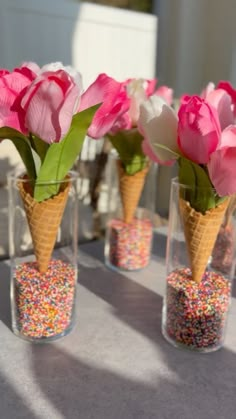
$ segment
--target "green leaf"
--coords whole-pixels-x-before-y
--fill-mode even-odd
[[[43,162],[47,152],[50,146],[49,144],[38,137],[34,135],[31,135],[30,138],[31,145],[34,150],[38,155],[40,157],[41,163]]]
[[[36,177],[36,172],[34,160],[33,156],[29,139],[20,132],[12,128],[8,127],[3,127],[1,128],[0,129],[0,138],[1,140],[8,139],[12,141],[16,148],[24,164],[29,178],[31,179],[35,179]]]
[[[183,157],[178,153],[177,153],[166,146],[162,144],[156,143],[152,144],[156,147],[154,148],[159,148],[169,152],[171,154],[176,158],[174,159],[177,159],[181,157]]]
[[[131,130],[120,131],[113,135],[107,135],[114,148],[117,150],[119,157],[123,165],[125,172],[129,175],[133,175],[144,168],[147,164],[147,159],[142,150],[142,144],[143,138],[136,128]]]
[[[193,167],[190,161],[184,158],[179,158],[178,162],[179,164],[179,183],[183,185],[187,185],[189,188],[184,189],[180,187],[180,193],[181,197],[191,203],[191,207],[195,197],[196,179],[195,172]]]
[[[182,197],[189,201],[191,206],[196,210],[204,214],[208,210],[217,206],[217,202],[218,196],[215,191],[211,182],[209,176],[205,167],[195,163],[183,157],[179,157],[179,182],[190,187],[185,190],[185,196]],[[183,190],[181,188],[180,192],[183,194]]]
[[[96,105],[81,112],[73,116],[71,127],[63,140],[58,143],[51,144],[47,152],[37,177],[34,192],[34,198],[39,202],[49,198],[58,193],[60,187],[60,183],[56,183],[63,180],[73,165],[81,150],[85,136],[90,125],[93,117],[100,105]],[[46,183],[44,188],[41,183]]]

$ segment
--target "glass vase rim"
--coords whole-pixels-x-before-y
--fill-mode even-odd
[[[61,180],[56,180],[54,179],[37,182],[37,185],[62,184],[66,182],[76,181],[79,177],[79,173],[74,170],[69,170],[66,176]],[[25,170],[20,169],[17,171],[13,171],[8,173],[7,178],[8,178],[8,182],[16,182],[29,183],[33,181],[34,182],[38,179],[36,178],[35,180],[31,178],[27,177],[23,177],[27,174]],[[68,179],[67,180],[67,175],[69,175]]]

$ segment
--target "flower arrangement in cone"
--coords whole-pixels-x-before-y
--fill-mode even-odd
[[[178,164],[178,179],[180,183],[188,187],[185,196],[179,196],[179,206],[182,218],[193,280],[200,284],[212,251],[231,196],[236,193],[236,168],[235,164],[236,152],[235,103],[228,91],[222,88],[225,84],[222,81],[216,89],[212,84],[207,86],[200,96],[185,96],[181,98],[178,114],[160,98],[152,96],[140,106],[139,127],[144,136],[143,151],[153,160],[166,165],[172,165],[176,160]]]
[[[44,273],[47,269],[56,239],[57,232],[65,207],[70,187],[69,172],[80,152],[88,129],[94,115],[100,106],[96,97],[92,98],[90,106],[82,105],[83,90],[80,74],[70,67],[65,67],[60,63],[52,63],[40,68],[34,63],[23,63],[20,67],[15,69],[11,72],[7,70],[0,70],[0,141],[7,139],[12,141],[19,153],[25,166],[26,172],[23,179],[29,179],[31,183],[19,181],[18,185],[25,209],[30,229],[39,271]],[[67,178],[69,182],[64,182]]]
[[[145,101],[149,96],[154,94],[165,99],[167,103],[171,104],[172,100],[173,90],[165,86],[161,86],[156,90],[157,79],[128,79],[123,82],[119,82],[105,74],[100,74],[95,82],[87,91],[82,99],[86,104],[90,103],[90,99],[95,93],[103,103],[99,110],[97,111],[88,131],[89,136],[95,139],[103,137],[107,137],[115,150],[117,151],[119,159],[117,166],[121,196],[123,208],[123,217],[125,223],[131,223],[141,194],[147,173],[149,169],[149,160],[143,151],[142,146],[143,136],[140,132],[137,125],[141,103]],[[97,86],[101,86],[100,90]]]
[[[116,203],[112,202],[113,206],[111,217],[108,216],[108,222],[106,227],[105,261],[107,266],[114,269],[131,270],[143,269],[149,262],[152,239],[152,228],[151,211],[144,207],[138,209],[140,200],[146,182],[149,186],[152,174],[147,178],[150,168],[150,161],[142,149],[143,136],[136,125],[139,117],[140,104],[153,94],[165,97],[168,103],[172,102],[172,90],[165,86],[161,86],[156,90],[156,80],[128,79],[123,82],[119,82],[104,74],[100,74],[96,81],[103,87],[98,91],[96,85],[91,85],[87,92],[87,96],[100,95],[102,105],[96,113],[87,133],[93,138],[105,137],[105,144],[110,143],[115,153],[111,153],[111,159],[108,171],[109,178],[107,182],[110,186],[108,190],[109,202],[113,201],[110,195],[114,191],[119,191],[115,198]],[[113,184],[113,180],[117,180],[117,184]],[[108,205],[108,213],[112,206]],[[84,99],[87,104],[86,99],[85,94]]]

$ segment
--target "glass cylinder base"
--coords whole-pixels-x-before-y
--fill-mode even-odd
[[[172,182],[170,204],[166,262],[167,268],[166,289],[163,302],[162,325],[162,334],[173,346],[205,353],[215,351],[221,348],[224,342],[231,299],[231,291],[235,268],[235,227],[233,217],[229,229],[225,227],[225,215],[228,203],[227,199],[209,210],[201,212],[192,207],[189,201],[189,197],[193,196],[193,192],[189,186],[179,184],[175,178]],[[201,202],[208,196],[209,190],[199,189],[197,193]]]
[[[15,334],[28,340],[40,342],[54,340],[66,335],[72,330],[74,322],[75,296],[76,279],[77,275],[75,268],[71,265],[59,259],[52,259],[45,274],[41,274],[38,270],[36,262],[25,262],[15,267],[12,280],[13,285],[12,292],[12,327]]]
[[[105,250],[105,264],[110,268],[117,271],[131,271],[140,270],[146,267],[149,263],[151,256],[153,232],[153,219],[155,192],[155,184],[156,166],[146,162],[142,168],[133,174],[127,173],[123,164],[119,159],[115,151],[112,151],[109,156],[107,172],[108,194],[108,219],[106,227]]]
[[[40,202],[36,201],[31,194],[27,184],[28,180],[22,177],[10,177],[9,182],[9,209],[10,213],[9,234],[11,261],[11,295],[12,329],[16,335],[31,342],[43,343],[58,339],[68,334],[73,328],[75,316],[77,274],[78,212],[77,173],[72,173],[61,183],[57,197]],[[26,191],[25,196],[21,191],[21,187]],[[47,183],[43,183],[43,187],[47,187]],[[32,204],[28,207],[28,202]],[[57,211],[61,211],[60,216]]]
[[[229,281],[220,273],[209,271],[205,273],[200,284],[198,284],[192,280],[191,272],[189,268],[182,268],[171,272],[167,278],[167,285],[166,296],[163,311],[163,320],[162,330],[165,338],[175,346],[184,347],[188,349],[204,352],[210,352],[218,349],[223,345],[227,316],[229,308],[231,288]]]
[[[144,219],[134,218],[132,222],[128,224],[119,219],[114,218],[109,223],[109,232],[110,234],[107,252],[106,264],[111,268],[117,270],[140,270],[148,265],[150,258],[152,239],[152,224],[149,218]]]

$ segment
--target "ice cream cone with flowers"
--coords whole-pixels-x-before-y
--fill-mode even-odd
[[[233,104],[229,94],[221,88],[214,89],[209,86],[201,96],[182,96],[178,114],[163,101],[159,98],[152,96],[141,105],[140,112],[139,124],[144,134],[143,151],[152,159],[162,164],[172,165],[176,160],[179,166],[178,179],[180,184],[179,201],[179,208],[182,220],[192,276],[192,280],[200,284],[207,267],[209,259],[212,253],[218,233],[224,218],[229,203],[229,199],[236,191],[236,125],[234,125],[234,117]],[[186,187],[184,193],[181,188],[181,184]]]
[[[107,137],[112,145],[112,150],[109,156],[109,162],[107,172],[108,196],[109,196],[105,251],[105,263],[112,268],[126,270],[135,270],[143,268],[149,263],[151,250],[152,236],[152,221],[150,208],[144,208],[145,204],[140,205],[141,198],[145,195],[145,187],[150,184],[151,165],[150,160],[142,150],[143,135],[137,125],[141,103],[152,94],[164,96],[168,102],[172,101],[172,90],[165,86],[156,89],[157,80],[131,79],[119,82],[110,79],[106,74],[101,74],[98,78],[101,84],[106,84],[105,95],[101,97],[103,104],[96,113],[88,132],[90,137],[95,138]],[[87,93],[91,96],[95,86],[91,86]],[[113,191],[118,191],[114,200],[110,198]]]
[[[23,63],[20,67],[15,69],[11,72],[7,70],[0,70],[0,140],[9,139],[14,143],[23,161],[26,171],[18,180],[18,187],[24,206],[32,238],[33,246],[39,272],[43,274],[47,271],[70,190],[70,176],[69,172],[80,152],[89,126],[96,111],[101,104],[94,98],[91,106],[80,108],[81,98],[83,94],[80,74],[70,67],[65,67],[60,63],[52,63],[40,68],[34,63]]]
[[[113,147],[117,152],[118,156],[117,169],[119,180],[119,186],[123,210],[123,221],[128,224],[132,223],[150,165],[150,161],[144,153],[142,149],[143,136],[137,127],[137,123],[139,115],[140,104],[153,94],[164,97],[168,104],[172,102],[173,90],[164,85],[156,89],[157,79],[148,80],[140,79],[128,79],[121,83],[113,81],[111,84],[110,78],[103,74],[98,77],[99,82],[107,85],[105,96],[101,98],[103,100],[103,104],[95,116],[88,132],[92,138],[100,138],[104,136],[108,137]],[[94,88],[92,85],[88,92],[89,96]]]

